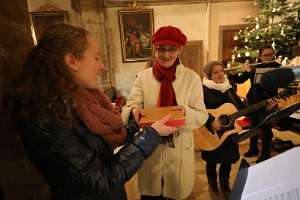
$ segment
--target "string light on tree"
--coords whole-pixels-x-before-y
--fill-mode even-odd
[[[280,34],[283,36],[285,36],[285,34],[282,26]]]
[[[282,62],[281,65],[285,67],[288,66],[288,59],[289,58],[285,57]]]
[[[256,26],[255,29],[258,30],[259,28],[258,17],[255,18],[256,22]]]
[[[258,7],[258,12],[257,16],[252,17],[248,14],[244,19],[246,28],[240,30],[233,38],[236,43],[241,45],[239,48],[233,51],[236,56],[235,62],[239,61],[250,60],[250,62],[255,62],[258,55],[258,49],[265,45],[272,45],[276,50],[276,55],[282,55],[284,59],[286,56],[290,61],[293,56],[292,51],[293,47],[297,45],[296,35],[300,33],[300,26],[297,14],[300,7],[300,0],[290,1],[292,0],[254,0],[254,4]],[[244,46],[248,46],[247,50]]]
[[[236,62],[235,61],[235,57],[236,58],[234,54],[231,56],[232,63]]]
[[[272,26],[270,24],[268,27],[268,31],[272,31]]]
[[[276,46],[274,38],[271,46],[274,48],[272,49],[276,49]]]

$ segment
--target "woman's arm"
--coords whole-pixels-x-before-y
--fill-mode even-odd
[[[73,128],[59,128],[50,124],[43,124],[35,123],[31,122],[22,124],[21,130],[23,143],[29,158],[40,171],[49,185],[54,188],[57,184],[61,187],[73,185],[88,188],[98,193],[107,193],[113,190],[113,188],[123,185],[134,175],[141,166],[144,160],[149,157],[160,142],[160,138],[155,129],[149,127],[136,134],[134,140],[130,143],[125,145],[118,153],[114,155],[110,147],[101,136],[93,134],[85,127],[81,125]]]
[[[91,163],[86,167],[93,170],[88,170],[83,174],[81,176],[82,181],[85,183],[98,186],[94,189],[100,192],[109,192],[117,185],[123,184],[131,178],[137,171],[141,166],[144,160],[149,157],[160,142],[160,138],[154,129],[149,127],[138,133],[137,134],[132,142],[125,145],[118,153],[114,155],[112,160],[107,163],[103,163],[102,158],[96,158],[95,162]]]
[[[185,106],[185,113],[186,121],[189,123],[186,125],[193,129],[196,128],[203,126],[206,122],[208,118],[208,114],[204,103],[203,88],[200,77],[196,77],[192,83],[191,81],[191,89],[190,96],[188,101],[188,105]]]

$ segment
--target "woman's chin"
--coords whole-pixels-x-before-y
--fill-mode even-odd
[[[95,83],[96,84],[87,84],[83,86],[87,89],[98,89],[99,87],[99,85]]]
[[[167,68],[171,67],[173,64],[169,62],[163,62],[159,64],[162,65],[160,66]]]
[[[216,81],[216,83],[220,84],[224,82],[224,79]]]

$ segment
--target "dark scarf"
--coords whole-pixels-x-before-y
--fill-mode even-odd
[[[103,137],[105,141],[111,145],[113,149],[115,148],[124,142],[127,136],[126,130],[124,128],[122,119],[119,112],[114,109],[110,101],[101,91],[96,89],[92,90],[87,90],[83,89],[76,94],[77,106],[77,110],[81,119],[90,130],[94,133]]]
[[[172,87],[172,83],[176,78],[175,74],[177,66],[179,63],[179,59],[177,58],[175,62],[171,67],[167,68],[160,65],[158,61],[155,61],[154,65],[153,66],[153,74],[156,79],[161,82],[160,90],[157,104],[159,107],[176,106],[177,104],[176,98],[173,86]],[[162,143],[164,144],[168,143],[170,147],[174,147],[173,135],[168,135],[170,136],[166,136],[162,137]]]

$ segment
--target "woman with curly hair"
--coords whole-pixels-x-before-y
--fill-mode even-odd
[[[169,118],[167,116],[141,131],[132,123],[125,129],[120,115],[114,108],[106,96],[98,89],[97,76],[104,68],[96,39],[92,37],[90,33],[81,28],[64,24],[58,24],[53,26],[43,35],[38,44],[30,53],[23,66],[22,72],[15,83],[12,95],[14,109],[23,144],[29,158],[48,184],[54,200],[62,199],[66,200],[127,199],[124,184],[134,175],[145,159],[149,157],[160,142],[160,136],[165,136],[175,132],[177,128],[164,125]],[[123,144],[128,137],[127,135],[132,135],[132,140],[128,140],[118,153],[114,155],[114,149],[118,146]]]

